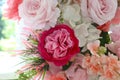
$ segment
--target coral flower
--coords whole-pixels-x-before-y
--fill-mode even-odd
[[[4,16],[10,19],[20,19],[19,15],[18,10],[19,5],[21,4],[23,0],[8,0],[7,3],[7,8],[5,10]]]

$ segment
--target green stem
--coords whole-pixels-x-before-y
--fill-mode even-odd
[[[44,80],[44,78],[46,73],[46,69],[43,71],[42,80]]]

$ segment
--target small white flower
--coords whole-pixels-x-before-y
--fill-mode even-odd
[[[69,24],[70,24],[72,28],[77,27],[75,26],[79,23],[81,23],[80,9],[80,6],[77,4],[74,4],[70,5],[63,5],[61,9],[62,9],[62,16],[66,23],[67,21],[68,23]]]
[[[80,42],[79,45],[81,47],[83,47],[88,43],[92,41],[96,40],[100,38],[100,35],[101,31],[97,29],[89,23],[84,23],[80,25],[77,25],[75,29],[74,29],[76,37],[78,38]]]

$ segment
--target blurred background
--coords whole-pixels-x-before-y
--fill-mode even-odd
[[[16,22],[11,20],[9,20],[2,16],[3,11],[2,8],[5,3],[7,0],[0,0],[0,66],[1,64],[0,69],[0,80],[13,80],[17,79],[17,76],[15,72],[21,67],[21,66],[17,64],[21,62],[21,58],[20,60],[19,56],[11,56],[11,54],[15,54],[15,52],[11,52],[16,49],[16,40],[17,42],[16,38],[16,34],[14,33],[18,32],[16,30]]]
[[[15,22],[13,21],[11,21],[7,19],[2,16],[2,7],[4,4],[6,0],[0,0],[0,54],[2,52],[11,51],[9,50],[14,50],[16,48],[16,44],[15,33]],[[11,55],[11,52],[10,53]]]

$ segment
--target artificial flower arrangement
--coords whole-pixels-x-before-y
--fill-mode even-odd
[[[10,19],[13,19],[18,21],[19,29],[21,29],[21,35],[19,36],[21,41],[23,42],[25,48],[23,50],[19,50],[19,55],[21,55],[25,63],[25,65],[20,69],[16,72],[19,74],[18,80],[120,80],[120,59],[119,61],[120,55],[120,33],[119,35],[120,29],[120,8],[117,0],[8,0],[7,5],[8,7],[4,9],[4,16]]]

